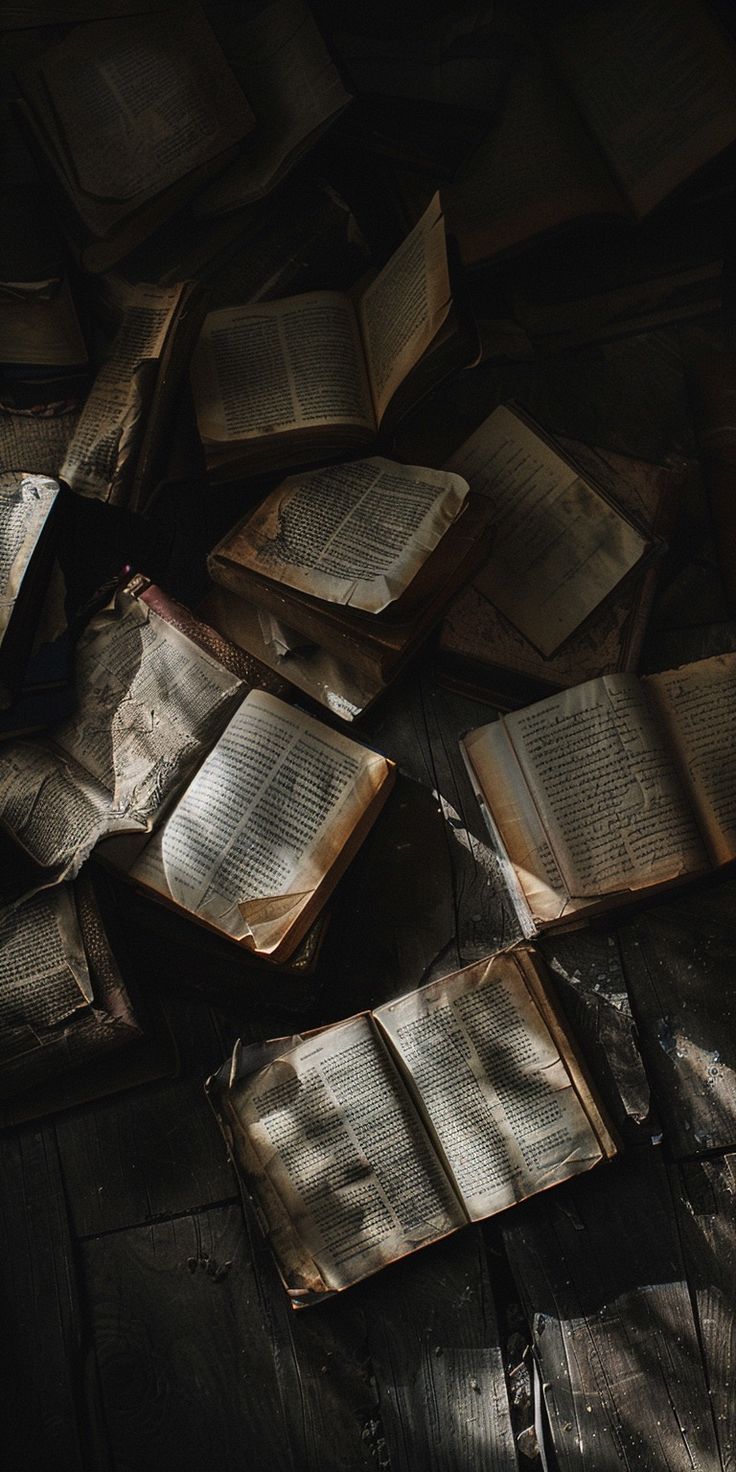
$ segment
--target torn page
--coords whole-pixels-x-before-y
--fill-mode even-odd
[[[403,593],[465,504],[467,485],[459,476],[375,457],[288,478],[218,549],[227,558],[255,572],[310,595],[372,613],[380,612]]]
[[[250,692],[164,825],[146,846],[130,875],[233,937],[266,954],[275,949],[328,874],[386,776],[386,760],[263,691]]]
[[[470,1218],[480,1220],[598,1163],[603,1155],[562,1057],[526,985],[523,971],[513,955],[501,955],[445,978],[377,1010],[376,1016],[412,1079]]]
[[[18,477],[10,475],[0,475],[0,643],[8,627],[23,579],[28,568],[34,551],[59,494],[57,481],[38,475]]]

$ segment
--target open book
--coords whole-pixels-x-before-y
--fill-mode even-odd
[[[215,476],[294,465],[333,453],[357,450],[373,443],[383,422],[459,362],[465,366],[477,358],[476,342],[471,349],[453,319],[444,222],[438,194],[380,273],[353,302],[346,293],[323,291],[212,312],[207,317],[192,363],[192,382],[198,425],[208,468]]]
[[[289,477],[217,545],[207,561],[213,580],[251,605],[260,615],[262,645],[245,645],[289,678],[293,662],[310,650],[325,651],[350,670],[361,672],[380,689],[397,673],[490,547],[490,517],[483,501],[468,496],[467,483],[458,475],[373,457]],[[269,659],[263,647],[266,618],[276,622],[281,632]]]
[[[23,95],[23,113],[40,156],[61,195],[62,221],[87,270],[103,271],[126,254],[193,193],[214,171],[228,163],[235,147],[254,128],[254,116],[200,8],[188,3],[175,17],[167,13],[98,20],[76,28],[25,66],[19,77]]]
[[[557,1016],[546,988],[543,963],[530,949],[521,946],[441,979],[381,1008],[307,1034],[249,1047],[237,1045],[233,1057],[207,1085],[235,1164],[266,1232],[293,1307],[304,1307],[345,1288],[415,1250],[584,1171],[614,1154],[616,1147],[570,1039]]]
[[[0,474],[0,708],[7,705],[21,686],[40,620],[59,528],[61,493],[56,481],[46,476],[18,473]]]
[[[736,700],[736,654],[724,654],[643,678],[625,673],[593,680],[498,720],[467,735],[461,745],[468,770],[501,860],[522,928],[527,935],[556,924],[585,919],[688,878],[706,873],[736,858],[736,748],[732,737]]]
[[[550,41],[554,68],[534,63],[519,70],[512,79],[501,120],[444,193],[447,217],[466,264],[474,264],[509,251],[548,231],[598,215],[644,217],[736,140],[736,57],[728,37],[702,0],[606,0],[601,4],[572,7],[572,13],[552,20]]]
[[[177,1059],[173,1039],[162,1030],[157,1010],[131,999],[112,951],[90,880],[84,875],[74,883],[43,892],[0,914],[0,1124],[36,1116],[175,1071]]]

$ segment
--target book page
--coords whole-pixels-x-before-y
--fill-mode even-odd
[[[645,692],[635,675],[620,674],[593,680],[502,719],[503,725],[570,895],[593,898],[631,889],[637,890],[708,869],[708,861],[689,800],[680,781],[664,733],[654,718]],[[479,781],[484,782],[476,760]]]
[[[351,99],[304,0],[269,0],[266,4],[248,6],[245,16],[226,28],[222,37],[224,51],[255,115],[256,125],[239,157],[202,192],[195,205],[197,212],[212,216],[260,199],[285,177],[292,165]]]
[[[331,1027],[292,1046],[261,1071],[233,1088],[228,1108],[236,1124],[236,1149],[266,1220],[271,1244],[281,1257],[287,1287],[299,1275],[315,1291],[339,1290],[463,1224],[464,1216],[387,1051],[368,1017],[358,1017]],[[291,1263],[278,1249],[290,1239]]]
[[[348,298],[336,293],[314,292],[257,305],[222,309],[207,315],[192,362],[192,385],[200,435],[205,445],[253,439],[284,431],[328,425],[352,424],[375,431],[375,422],[355,313]]]
[[[5,1035],[3,1051],[7,1050],[7,1034],[15,1028],[40,1030],[68,1019],[91,1003],[93,990],[73,899],[72,886],[61,886],[34,896],[18,907],[4,910],[0,915],[0,1036]]]
[[[447,259],[445,225],[439,194],[435,195],[420,220],[375,279],[362,293],[358,306],[358,315],[373,399],[376,422],[380,423],[390,399],[429,346],[448,316],[452,302]]]
[[[32,464],[35,474],[58,478],[78,420],[78,415],[75,411],[56,413],[8,412],[0,409],[0,473],[11,470],[24,471]]]
[[[175,22],[167,14],[120,21],[102,21],[76,30],[42,58],[42,76],[57,127],[64,167],[77,192],[101,200],[138,202],[159,192],[241,140],[253,127],[253,115],[200,9],[187,5]],[[84,198],[77,202],[84,215]]]
[[[131,876],[259,952],[272,952],[338,858],[358,822],[387,776],[387,760],[263,691],[252,691],[242,703],[162,828],[146,846]]]
[[[146,830],[205,740],[222,721],[229,704],[242,693],[242,683],[186,637],[129,594],[120,593],[116,605],[95,616],[78,642],[76,666],[77,702],[71,717],[53,732],[54,740],[8,742],[0,747],[0,821],[37,863],[52,872],[55,878],[73,877],[100,838],[115,832]]]
[[[495,534],[489,559],[473,584],[545,656],[550,656],[580,626],[642,558],[648,548],[646,537],[589,482],[509,407],[500,406],[450,458],[449,467],[465,477],[475,493],[485,495],[493,509]]]
[[[0,642],[8,627],[22,582],[37,544],[58,496],[59,488],[55,481],[39,475],[29,476],[0,475]]]
[[[656,701],[659,715],[666,724],[672,744],[681,762],[682,771],[715,864],[725,863],[736,857],[736,743],[733,738],[736,727],[736,655],[730,652],[645,678],[644,683]]]
[[[387,1034],[415,1086],[457,1188],[472,1220],[480,1220],[594,1165],[602,1158],[601,1148],[574,1087],[571,1076],[525,982],[523,970],[513,955],[500,955],[442,979],[376,1011],[376,1020]]]
[[[459,476],[416,466],[405,466],[382,457],[374,457],[287,478],[218,549],[218,554],[275,581],[327,601],[374,613],[389,606],[407,587],[466,503],[467,485]]]
[[[555,45],[556,56],[583,116],[636,212],[643,215],[736,139],[736,56],[725,32],[699,0],[618,0],[614,3],[583,7],[577,16],[560,28]]]
[[[109,355],[98,374],[83,408],[67,451],[60,473],[76,492],[93,498],[115,502],[122,499],[141,441],[159,358],[179,307],[183,288],[181,284],[165,287],[144,284],[131,287],[124,293],[121,324],[113,340]]]

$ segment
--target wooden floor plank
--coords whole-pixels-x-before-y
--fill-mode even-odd
[[[699,1343],[663,1160],[657,1150],[642,1150],[525,1205],[510,1215],[504,1234],[511,1265],[530,1322],[540,1366],[554,1449],[562,1472],[639,1472],[650,1467],[662,1472],[715,1472],[721,1465]]]
[[[52,1130],[26,1126],[0,1141],[0,1332],[3,1398],[2,1465],[17,1472],[45,1472],[55,1467],[82,1472],[84,1463],[82,1413],[82,1337],[77,1279],[60,1167]]]

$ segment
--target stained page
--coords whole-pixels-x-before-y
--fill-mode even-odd
[[[379,456],[288,478],[218,549],[218,554],[278,582],[326,600],[376,614],[401,595],[464,506],[468,486],[459,476],[416,466],[405,466]]]
[[[293,163],[351,100],[304,0],[268,0],[267,4],[247,6],[245,16],[223,32],[223,47],[255,115],[256,126],[240,156],[197,198],[196,211],[214,215],[260,199],[284,177]]]
[[[493,508],[495,532],[490,558],[473,583],[543,655],[550,656],[576,630],[642,558],[648,546],[647,539],[574,468],[507,406],[500,406],[449,460],[449,467],[467,478],[474,493],[484,494]]]
[[[674,189],[736,139],[736,57],[725,32],[719,28],[708,7],[695,0],[621,0],[585,8],[559,30],[555,53],[582,113],[634,209],[641,214],[651,210]]]
[[[357,309],[373,399],[376,421],[378,425],[394,393],[429,346],[448,316],[452,302],[448,269],[444,219],[439,194],[435,194],[420,220],[375,279],[362,293]]]
[[[596,679],[503,718],[500,724],[516,757],[521,781],[526,786],[570,895],[589,898],[654,885],[707,869],[708,861],[687,794],[683,789],[664,734],[653,715],[645,693],[635,676],[623,674]],[[491,755],[480,731],[464,742],[482,788],[486,790],[484,763]]]
[[[348,298],[334,293],[314,292],[256,305],[222,309],[208,314],[192,362],[192,385],[200,435],[205,445],[254,439],[279,432],[322,425],[349,424],[376,429],[355,313]]]
[[[59,488],[57,482],[42,476],[26,476],[0,475],[0,642],[7,629],[22,582],[41,534],[58,496]]]
[[[188,5],[173,25],[171,14],[118,21],[102,21],[74,31],[43,57],[41,75],[59,132],[58,150],[81,212],[93,230],[96,223],[94,200],[125,202],[128,209],[161,191],[241,140],[253,127],[253,114],[199,8]],[[92,196],[92,207],[85,208],[85,195]]]
[[[157,364],[181,300],[182,286],[161,287],[144,284],[127,288],[122,305],[122,321],[113,341],[109,356],[98,374],[79,418],[61,469],[61,476],[79,493],[97,499],[115,501],[121,499],[133,468],[143,433]]]
[[[387,760],[263,691],[249,693],[162,828],[147,845],[131,876],[265,955],[274,950],[338,858],[387,774]]]
[[[75,411],[51,414],[19,413],[0,410],[0,473],[11,470],[23,471],[32,465],[35,473],[54,478],[59,477],[79,416]]]
[[[513,955],[502,955],[460,971],[377,1010],[376,1020],[385,1030],[414,1083],[470,1219],[479,1220],[593,1166],[602,1158],[601,1147],[574,1087],[572,1077],[527,986],[522,967]]]
[[[98,840],[112,832],[145,831],[205,740],[222,721],[229,704],[242,692],[241,682],[145,605],[123,592],[115,605],[91,621],[77,646],[77,704],[71,717],[55,730],[53,740],[11,742],[0,747],[0,821],[33,858],[57,879],[75,875]]]
[[[659,714],[666,724],[672,744],[680,759],[682,775],[698,814],[714,863],[725,863],[736,857],[736,706],[736,654],[724,654],[648,677],[643,682],[656,701]]]
[[[265,1068],[233,1089],[228,1106],[235,1125],[236,1151],[266,1216],[270,1238],[288,1286],[300,1284],[316,1292],[339,1290],[464,1223],[464,1217],[384,1047],[368,1017],[359,1017],[332,1027],[287,1049]]]

